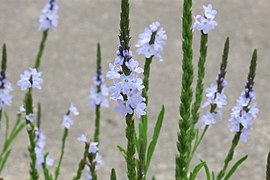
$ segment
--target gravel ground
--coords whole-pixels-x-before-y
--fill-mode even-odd
[[[51,152],[51,156],[56,160],[59,155],[60,141],[63,129],[60,124],[62,116],[73,101],[78,107],[80,114],[70,132],[60,179],[66,180],[71,179],[74,174],[83,151],[83,145],[76,141],[76,137],[85,132],[89,136],[93,134],[94,113],[88,109],[88,97],[91,80],[95,73],[96,42],[100,42],[102,46],[103,66],[104,73],[108,70],[108,63],[113,61],[118,43],[120,0],[59,0],[59,29],[50,32],[41,68],[43,73],[44,83],[42,91],[34,91],[34,101],[42,103],[43,117],[43,129],[47,137],[47,150]],[[252,52],[257,47],[259,58],[255,89],[257,93],[257,103],[260,108],[260,113],[256,120],[248,143],[240,143],[236,153],[236,159],[248,153],[250,157],[231,179],[244,180],[260,180],[265,178],[265,163],[270,144],[269,112],[266,107],[270,107],[270,86],[268,82],[270,61],[269,62],[270,52],[270,25],[268,17],[270,6],[269,0],[262,0],[258,1],[248,0],[237,1],[233,0],[220,0],[212,1],[198,0],[193,3],[194,15],[203,13],[202,5],[211,2],[218,11],[217,20],[219,25],[209,36],[205,86],[209,86],[215,80],[222,54],[223,44],[228,35],[231,39],[231,46],[229,59],[227,79],[229,83],[226,93],[228,97],[228,106],[224,110],[224,114],[230,114],[230,109],[241,92],[245,83]],[[157,180],[167,180],[174,179],[174,168],[176,149],[177,124],[179,117],[178,113],[181,78],[181,25],[182,1],[178,0],[137,0],[131,2],[131,30],[133,50],[139,33],[152,21],[158,20],[168,33],[167,45],[163,53],[164,62],[160,63],[154,60],[151,74],[149,111],[150,117],[150,135],[152,131],[155,120],[162,104],[166,106],[166,114],[160,138],[149,173],[149,177],[155,174]],[[14,87],[14,101],[13,106],[7,109],[10,114],[17,112],[23,100],[23,94],[15,84],[22,72],[33,64],[41,37],[37,21],[40,11],[47,1],[25,0],[1,0],[0,13],[0,43],[7,43],[8,51],[8,76]],[[99,172],[100,179],[109,179],[110,169],[115,166],[119,179],[127,179],[125,174],[126,169],[124,160],[115,145],[126,145],[126,140],[124,135],[125,123],[119,114],[113,113],[113,108],[102,109],[101,136],[100,150],[106,164]],[[224,119],[209,130],[196,155],[195,163],[202,159],[207,161],[211,169],[217,172],[223,165],[224,154],[228,151],[233,134],[226,128],[228,115],[224,115]],[[3,177],[8,180],[28,179],[27,135],[24,130],[15,142],[12,154],[3,173]],[[199,33],[195,33],[194,42],[194,64],[198,58]],[[143,56],[135,56],[143,65]],[[199,179],[205,179],[202,174]],[[12,114],[11,119],[16,118]],[[111,102],[111,107],[115,106]]]

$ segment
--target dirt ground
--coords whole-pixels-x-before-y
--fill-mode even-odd
[[[67,180],[72,179],[83,151],[83,145],[75,140],[84,132],[92,137],[94,128],[94,112],[89,110],[88,105],[89,88],[92,84],[91,79],[95,75],[96,43],[100,42],[102,47],[103,67],[105,73],[108,69],[108,63],[113,62],[118,41],[120,0],[57,0],[60,7],[59,12],[59,28],[54,31],[50,31],[41,67],[43,73],[44,83],[41,91],[34,91],[34,103],[41,102],[43,111],[42,126],[47,138],[47,149],[50,153],[52,158],[58,159],[61,139],[63,128],[61,124],[62,117],[72,101],[78,107],[80,114],[70,132],[66,148],[60,179]],[[224,154],[228,151],[233,135],[227,128],[228,114],[235,103],[235,99],[240,95],[246,81],[249,63],[253,49],[258,48],[258,63],[255,89],[257,93],[256,101],[260,109],[259,117],[254,121],[254,128],[251,132],[250,140],[246,143],[240,143],[236,153],[236,160],[248,153],[249,158],[231,179],[238,180],[262,180],[265,176],[266,157],[270,147],[270,124],[269,119],[270,95],[269,72],[270,62],[270,29],[269,14],[270,4],[269,0],[254,1],[250,0],[207,0],[198,0],[193,3],[194,15],[203,13],[202,4],[211,3],[218,12],[217,19],[218,27],[209,34],[208,53],[205,85],[208,86],[215,81],[221,59],[224,41],[228,35],[231,40],[227,79],[229,84],[226,90],[229,105],[223,110],[224,114],[223,120],[219,122],[207,132],[206,136],[195,157],[194,164],[202,159],[208,162],[210,168],[216,172],[223,166]],[[169,180],[174,179],[177,127],[181,79],[181,26],[182,0],[137,0],[131,2],[131,45],[136,58],[142,66],[144,58],[135,54],[134,45],[138,39],[138,35],[153,21],[158,20],[167,32],[168,40],[163,54],[164,62],[154,61],[151,71],[150,93],[149,97],[150,135],[162,104],[167,108],[164,123],[148,176],[155,175],[157,180]],[[42,33],[38,29],[38,17],[46,1],[27,0],[1,0],[0,13],[0,44],[6,42],[8,49],[8,77],[13,85],[14,102],[7,110],[13,120],[22,102],[24,93],[15,84],[24,70],[33,65]],[[115,145],[125,146],[126,140],[124,135],[125,129],[125,122],[120,115],[113,112],[114,103],[110,102],[110,109],[102,109],[101,136],[100,150],[106,164],[99,172],[99,180],[108,179],[112,167],[116,168],[119,180],[126,179],[126,166],[123,158]],[[28,179],[28,167],[29,159],[27,153],[28,138],[25,130],[16,141],[10,158],[2,176],[7,180],[13,180]],[[198,60],[199,32],[195,32],[194,41],[194,65]],[[206,179],[202,173],[198,179]]]

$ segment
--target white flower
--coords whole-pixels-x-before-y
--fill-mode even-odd
[[[10,106],[12,102],[12,98],[11,91],[13,91],[12,86],[11,88],[11,83],[7,81],[5,79],[3,80],[2,81],[0,89],[0,110],[2,110],[6,105]]]
[[[85,165],[84,171],[85,170],[83,177],[84,177],[84,180],[92,180],[92,177],[90,169],[88,165]]]
[[[24,73],[20,75],[20,79],[17,83],[18,86],[20,86],[21,90],[25,91],[26,90],[30,88],[34,88],[41,89],[41,86],[43,82],[44,81],[40,78],[42,74],[41,72],[37,72],[37,70],[32,68],[31,67],[29,71],[24,71]]]
[[[51,167],[52,165],[53,167],[54,161],[52,158],[50,158],[49,154],[46,158],[46,165]]]
[[[210,4],[206,6],[203,6],[204,10],[204,16],[198,15],[194,17],[195,21],[193,25],[193,30],[203,31],[204,34],[208,34],[210,30],[212,30],[218,25],[216,21],[214,20],[217,13],[217,11],[213,9],[211,4]]]
[[[213,102],[215,104],[216,104],[218,108],[222,108],[223,106],[227,105],[226,95],[224,94],[216,93],[216,96]]]
[[[26,117],[26,121],[27,120],[31,122],[32,124],[34,120],[34,116],[31,112],[31,114],[26,115],[25,119]]]
[[[39,24],[40,22],[39,28],[40,30],[45,31],[51,29],[56,29],[56,28],[58,24],[58,16],[57,12],[59,7],[58,6],[55,2],[54,0],[49,0],[47,4],[45,6],[41,12],[41,14],[39,18]]]
[[[100,87],[101,92],[98,92],[94,89],[92,89],[90,90],[89,101],[90,108],[93,109],[97,106],[95,105],[100,105],[102,107],[109,107],[109,103],[107,99],[108,94],[109,96],[109,91],[106,85],[104,84],[103,83]]]
[[[20,108],[19,113],[24,113],[25,111],[25,109],[23,105],[21,105]]]
[[[88,153],[92,153],[93,154],[97,153],[99,149],[98,148],[98,142],[91,142],[89,146]]]
[[[208,112],[204,115],[203,115],[199,121],[200,122],[198,122],[202,129],[206,128],[205,127],[205,126],[209,126],[210,127],[214,124],[216,123],[215,114],[216,113],[212,113]]]
[[[218,25],[216,21],[212,19],[208,19],[202,16],[198,15],[194,17],[195,19],[195,23],[194,21],[193,28],[194,30],[203,31],[204,34],[208,34],[210,30],[212,30]]]
[[[74,123],[72,119],[71,119],[69,115],[64,115],[63,121],[62,124],[65,128],[69,129]]]
[[[213,9],[212,10],[212,6],[213,5],[209,4],[206,6],[203,5],[204,11],[205,11],[204,14],[206,18],[210,19],[214,19],[217,13],[217,11]]]
[[[160,53],[163,49],[163,47],[165,44],[165,40],[167,40],[167,36],[165,30],[164,32],[163,28],[160,28],[160,23],[158,22],[154,22],[148,26],[151,28],[145,28],[144,32],[139,35],[139,39],[136,45],[135,45],[137,48],[137,53],[145,55],[146,58],[149,58],[153,56],[160,61],[162,61],[162,57],[161,57]],[[152,43],[151,41],[153,35],[154,40]]]
[[[104,160],[103,162],[102,157],[99,153],[96,153],[95,159],[92,161],[96,163],[95,166],[95,171],[99,170],[104,164]]]
[[[75,105],[74,107],[74,104],[71,104],[69,110],[71,114],[76,116],[80,114],[79,113]]]
[[[85,134],[82,134],[81,136],[76,139],[81,142],[86,142],[84,143],[88,142],[87,139],[87,138]]]

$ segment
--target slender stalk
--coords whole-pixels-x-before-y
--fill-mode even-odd
[[[235,134],[235,135],[232,141],[232,144],[227,155],[225,159],[223,168],[222,169],[218,174],[217,178],[215,179],[220,180],[224,177],[224,176],[226,172],[226,170],[231,160],[233,159],[234,151],[237,146],[239,142],[242,129],[242,128],[241,126],[241,130]]]
[[[116,173],[114,167],[111,171],[111,173],[110,180],[117,180],[117,178]]]
[[[150,70],[150,66],[152,62],[153,56],[149,58],[145,58],[145,62],[143,76],[144,74],[143,82],[144,88],[142,92],[142,97],[145,98],[145,102],[147,106],[148,104],[148,96],[149,84]]]
[[[188,169],[187,164],[191,150],[191,145],[192,141],[191,136],[191,130],[192,124],[190,112],[193,95],[192,87],[193,77],[193,66],[192,61],[193,57],[192,42],[193,38],[192,27],[192,0],[184,0],[183,3],[182,31],[182,47],[183,55],[182,68],[183,72],[182,77],[182,87],[180,99],[181,101],[179,112],[180,112],[179,128],[177,145],[178,153],[176,157],[176,161],[175,178],[177,180],[188,180]]]
[[[44,50],[48,34],[48,30],[44,31],[43,30],[42,39],[40,43],[39,49],[35,62],[34,68],[36,68],[38,70],[40,66],[41,62],[41,60]]]
[[[192,127],[193,133],[192,137],[194,138],[195,133],[195,129],[194,128],[199,119],[199,110],[201,105],[203,94],[204,85],[203,82],[205,75],[205,65],[207,54],[207,50],[208,34],[204,34],[202,31],[201,35],[200,50],[200,57],[198,63],[198,76],[195,95],[195,102],[193,103],[191,113],[192,111],[192,122],[193,120]]]
[[[80,162],[78,166],[78,167],[77,171],[76,176],[73,177],[73,180],[78,180],[80,179],[85,166],[87,162],[88,153],[89,145],[90,144],[86,143],[84,152],[83,157]]]
[[[28,136],[30,143],[28,147],[28,150],[31,158],[30,169],[30,179],[33,180],[37,180],[39,177],[36,167],[36,159],[37,159],[35,151],[36,142],[35,141],[35,129],[33,123],[26,119],[26,123],[28,127],[27,131],[28,135]],[[31,89],[29,89],[25,96],[24,104],[26,111],[26,115],[32,114],[33,113],[32,106],[33,101],[31,91]]]
[[[101,50],[99,42],[97,45],[97,73],[96,71],[97,75],[97,80],[101,82],[98,86],[97,84],[97,92],[99,93],[101,92],[101,88],[102,80],[100,79],[102,74],[101,69],[102,69],[101,64]],[[94,140],[95,142],[99,142],[100,126],[100,105],[96,105],[95,112],[96,116],[95,121],[95,127]]]
[[[64,154],[64,152],[66,140],[68,136],[68,129],[66,128],[65,127],[64,132],[62,137],[62,141],[61,152],[57,167],[56,166],[55,173],[55,180],[57,180],[60,174],[60,170]]]
[[[127,148],[127,159],[126,157],[127,165],[127,171],[128,169],[127,175],[129,180],[135,180],[136,178],[136,168],[135,151],[135,128],[134,124],[133,115],[128,114],[126,117],[126,122],[127,126],[126,131],[126,137],[128,141]]]
[[[145,149],[144,142],[145,141],[141,140],[140,147],[139,157],[139,161],[137,173],[137,180],[143,180],[144,176],[146,175],[145,172],[145,154],[146,150]]]

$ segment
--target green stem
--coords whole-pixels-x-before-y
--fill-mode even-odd
[[[196,138],[194,146],[191,152],[190,157],[188,163],[189,165],[191,161],[192,160],[195,153],[197,149],[205,135],[209,127],[209,125],[208,125],[206,126],[205,127],[200,137],[198,138]]]
[[[29,129],[27,130],[28,136],[30,143],[29,147],[28,145],[28,150],[31,158],[30,169],[30,179],[33,180],[37,180],[39,177],[36,167],[36,157],[35,148],[36,144],[35,139],[35,132],[33,123],[26,119],[26,123]],[[33,108],[32,110],[33,104],[32,106],[33,102],[31,91],[31,89],[29,89],[25,96],[24,104],[26,111],[26,115],[32,114],[33,112]]]
[[[60,174],[60,170],[64,154],[64,152],[66,140],[68,136],[68,129],[66,128],[65,127],[64,132],[62,137],[62,141],[61,152],[58,164],[55,170],[55,180],[57,180]]]
[[[45,46],[46,40],[47,40],[48,30],[47,30],[43,32],[42,39],[40,43],[39,49],[35,62],[34,68],[36,68],[38,70],[40,66],[41,62],[41,60]]]
[[[78,167],[77,171],[76,176],[73,177],[73,180],[78,180],[80,179],[85,166],[87,162],[88,153],[89,145],[90,144],[86,143],[84,152],[83,157],[80,162],[78,166]]]
[[[144,72],[143,75],[144,75],[143,82],[144,88],[142,92],[142,97],[145,98],[145,102],[147,106],[148,104],[148,96],[149,84],[150,70],[150,66],[152,62],[153,56],[149,58],[145,58]]]
[[[224,161],[224,165],[222,169],[218,174],[217,178],[215,179],[220,180],[224,177],[224,176],[226,172],[226,170],[231,160],[233,159],[234,151],[237,146],[239,142],[242,129],[242,126],[240,130],[240,131],[236,133],[232,141],[232,144],[226,157]]]
[[[145,171],[145,151],[146,153],[144,142],[145,141],[141,140],[140,147],[139,157],[139,161],[137,175],[138,175],[137,180],[144,180],[142,179],[146,176]]]
[[[95,125],[94,142],[99,142],[100,125],[100,105],[96,105],[96,109],[95,110],[96,114]]]
[[[127,126],[126,131],[126,137],[128,141],[127,148],[127,159],[126,157],[127,165],[127,171],[128,169],[127,175],[129,180],[136,180],[136,168],[135,151],[135,129],[133,117],[133,114],[128,114],[126,117],[126,122]]]

